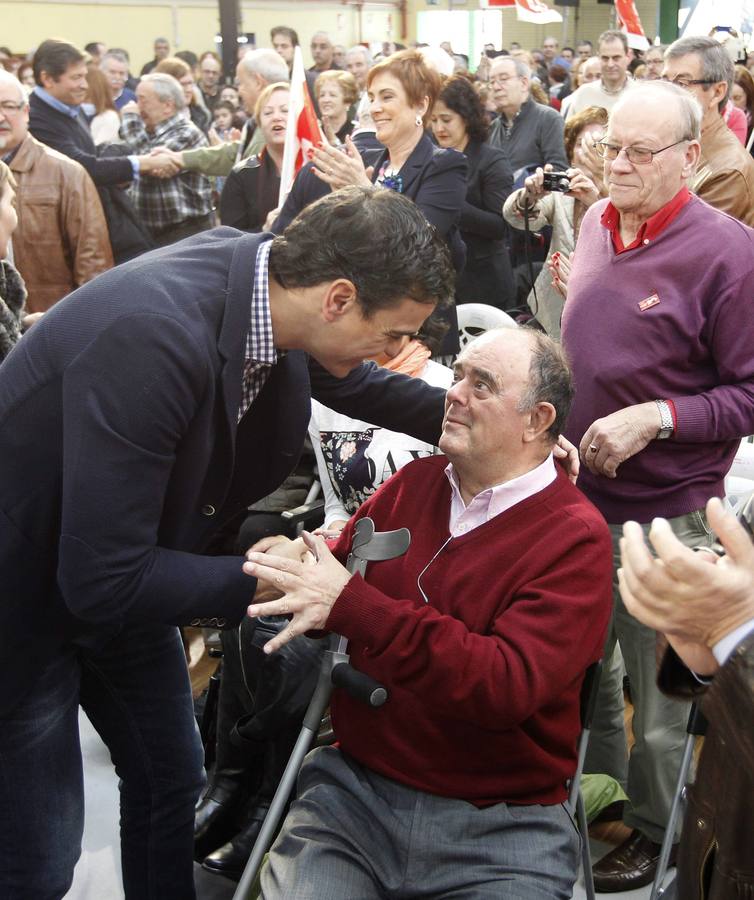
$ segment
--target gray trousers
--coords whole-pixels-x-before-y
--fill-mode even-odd
[[[547,900],[571,898],[579,861],[580,837],[565,805],[517,806],[502,803],[481,810],[467,802],[423,793],[377,775],[332,746],[312,750],[301,769],[297,795],[261,875],[262,895],[266,900],[370,900],[374,898],[453,898],[457,900],[504,897],[508,900]]]
[[[656,632],[642,625],[628,613],[618,592],[617,575],[614,579],[614,613],[608,635],[604,657],[606,665],[601,681],[585,766],[585,772],[610,774],[625,786],[629,799],[624,816],[626,826],[638,829],[653,842],[661,843],[669,815],[682,755],[690,704],[667,697],[656,687]],[[714,540],[702,510],[669,520],[672,530],[685,545],[691,547],[712,546]],[[614,663],[616,640],[620,646],[629,679],[634,710],[632,724],[635,742],[629,757],[624,726],[624,707],[622,685],[622,668]],[[619,540],[622,535],[622,525],[609,525],[613,539],[614,571],[620,566]],[[648,523],[642,526],[646,537],[652,524]]]

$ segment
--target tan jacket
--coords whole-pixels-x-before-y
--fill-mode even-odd
[[[702,130],[701,141],[701,154],[697,170],[688,187],[712,206],[736,218],[754,228],[754,160],[728,127],[722,117],[717,117],[712,124]]]
[[[17,194],[18,227],[13,236],[14,263],[24,279],[28,292],[26,308],[30,312],[45,311],[71,291],[113,266],[113,261],[107,226],[98,193],[90,177],[80,164],[50,148],[28,135],[9,164],[18,183]]]

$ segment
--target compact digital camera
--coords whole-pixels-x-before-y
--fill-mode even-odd
[[[543,189],[549,191],[568,192],[570,189],[570,178],[563,172],[543,172]]]

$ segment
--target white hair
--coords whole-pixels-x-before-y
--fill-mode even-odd
[[[151,73],[141,77],[141,82],[152,86],[158,99],[163,102],[173,102],[175,107],[176,112],[183,110],[186,104],[185,98],[181,84],[172,76],[166,73]]]
[[[244,70],[261,78],[268,84],[279,82],[290,82],[290,76],[287,64],[280,55],[274,50],[266,48],[251,50],[244,54],[239,63]]]
[[[4,84],[16,87],[19,93],[19,98],[25,105],[28,101],[28,92],[26,86],[21,83],[16,76],[15,76],[1,67],[0,68],[0,84]]]
[[[373,64],[373,59],[371,53],[368,48],[360,44],[358,44],[349,48],[346,53],[346,58],[353,53],[359,52],[363,55],[366,65],[371,67]]]

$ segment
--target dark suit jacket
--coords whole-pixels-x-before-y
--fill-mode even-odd
[[[63,299],[26,335],[0,367],[0,666],[3,682],[0,710],[12,706],[51,656],[67,641],[99,640],[131,622],[187,623],[196,617],[216,616],[238,624],[253,593],[255,581],[242,573],[240,558],[201,555],[219,528],[279,485],[295,466],[307,433],[311,396],[340,411],[436,443],[440,431],[443,391],[367,363],[338,381],[297,350],[283,355],[247,414],[237,423],[256,254],[260,242],[269,238],[220,227],[110,270]]]
[[[30,110],[29,128],[34,137],[47,145],[82,164],[97,187],[107,222],[110,240],[116,264],[129,260],[155,245],[140,223],[129,197],[119,185],[133,179],[132,163],[122,154],[121,145],[114,144],[103,147],[99,156],[87,126],[83,119],[74,119],[55,109],[32,93],[29,100]]]
[[[462,209],[459,228],[467,250],[466,266],[458,277],[456,297],[458,302],[482,302],[504,309],[516,304],[512,270],[506,243],[507,227],[502,215],[503,204],[512,191],[513,175],[507,159],[502,151],[480,142],[470,142],[464,151],[468,161],[467,194]]]
[[[133,177],[133,167],[126,157],[100,158],[90,133],[83,123],[55,109],[32,93],[29,99],[29,129],[36,139],[82,164],[97,186],[112,185],[131,181]]]

